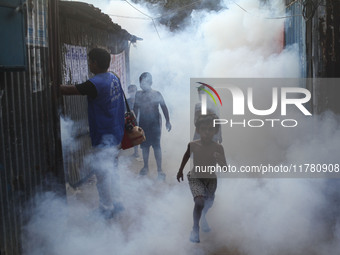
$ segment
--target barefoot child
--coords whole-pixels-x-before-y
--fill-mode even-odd
[[[166,122],[165,124],[168,131],[170,131],[171,127],[168,109],[163,98],[162,94],[158,91],[152,89],[152,77],[150,73],[145,72],[140,75],[139,79],[140,83],[141,91],[137,91],[135,98],[134,111],[137,117],[139,116],[139,126],[145,131],[146,141],[141,144],[142,153],[144,165],[140,171],[140,175],[147,175],[149,170],[149,166],[148,164],[150,147],[152,146],[154,151],[154,155],[156,160],[158,175],[158,180],[165,181],[165,174],[162,169],[162,155],[160,142],[161,136],[161,116],[159,111],[159,107],[162,109]]]
[[[186,151],[183,157],[181,165],[177,174],[177,178],[178,182],[183,181],[183,170],[192,153],[193,156],[193,168],[187,175],[191,191],[194,198],[193,223],[193,229],[190,236],[190,241],[197,243],[200,243],[199,234],[199,222],[201,218],[201,224],[203,232],[209,232],[210,228],[206,220],[206,212],[212,207],[215,195],[217,184],[217,178],[216,174],[205,171],[209,166],[216,166],[217,163],[221,166],[227,166],[223,146],[213,141],[213,137],[219,131],[219,126],[213,127],[213,120],[217,118],[217,116],[213,114],[202,115],[195,121],[196,131],[200,136],[200,139],[189,143]]]

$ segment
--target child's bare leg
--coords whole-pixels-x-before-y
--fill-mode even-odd
[[[134,146],[134,152],[133,156],[137,158],[138,156],[139,158],[138,147],[139,146]]]
[[[156,160],[157,167],[157,171],[160,172],[162,171],[162,154],[160,146],[156,146],[158,147],[153,147],[154,151],[154,155]]]
[[[205,232],[209,232],[211,230],[209,225],[206,219],[206,215],[208,211],[212,206],[214,201],[213,199],[206,199],[204,205],[204,207],[202,211],[202,215],[201,222],[202,230]]]
[[[154,153],[156,161],[158,174],[158,180],[163,181],[164,181],[166,176],[164,172],[162,170],[162,156],[161,147],[159,146],[154,146],[153,149],[154,149]]]
[[[145,175],[147,174],[149,169],[148,170],[148,165],[149,155],[150,147],[143,147],[142,149],[142,153],[144,165],[140,172],[140,175]]]
[[[142,151],[143,158],[144,168],[148,168],[148,163],[149,155],[150,147],[145,147],[147,148],[143,148]]]
[[[193,229],[191,233],[190,240],[197,243],[200,242],[199,237],[199,222],[201,217],[205,202],[204,197],[200,196],[196,197],[194,199],[195,204],[193,212]]]
[[[204,197],[200,196],[194,198],[195,204],[193,214],[194,225],[193,226],[194,229],[199,229],[199,222],[201,217],[205,202]]]

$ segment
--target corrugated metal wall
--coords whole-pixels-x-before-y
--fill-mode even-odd
[[[299,55],[300,75],[301,78],[305,78],[310,77],[310,68],[311,64],[310,51],[310,35],[307,31],[307,28],[310,21],[306,19],[305,15],[306,9],[305,2],[300,0],[286,0],[286,11],[287,17],[285,21],[285,32],[284,41],[285,47],[293,46],[296,47]],[[306,83],[301,86],[306,88],[313,93],[313,84],[310,79],[305,79]],[[312,113],[313,110],[313,98],[306,106]]]
[[[26,20],[25,29],[27,33],[25,44],[27,48],[27,71],[0,71],[0,78],[0,247],[0,254],[13,255],[21,254],[21,245],[22,228],[34,203],[33,197],[37,193],[47,190],[52,190],[65,195],[65,178],[63,164],[63,152],[67,161],[68,182],[76,185],[84,179],[89,172],[82,171],[83,165],[82,160],[90,146],[87,127],[86,97],[58,97],[58,91],[57,86],[66,80],[64,55],[65,44],[84,47],[87,52],[89,48],[97,46],[108,48],[113,53],[122,53],[128,46],[128,39],[131,35],[112,22],[108,16],[101,13],[99,9],[84,3],[76,2],[61,2],[57,0],[31,0],[26,2]],[[78,146],[76,150],[71,150],[62,151],[60,125],[60,105],[62,106],[64,114],[77,123],[76,128]],[[128,49],[125,58],[128,62]],[[92,25],[88,25],[89,20],[93,21]]]
[[[286,19],[285,28],[285,45],[287,46],[296,44],[295,45],[298,47],[300,63],[300,76],[303,78],[307,77],[307,67],[306,44],[306,22],[302,15],[303,7],[300,1],[295,1],[289,0],[285,2],[287,6],[286,10],[288,18]]]
[[[293,16],[287,19],[285,31],[285,41],[286,45],[298,43],[301,68],[301,76],[309,78],[340,78],[340,17],[338,14],[340,11],[340,1],[322,0],[323,1],[309,0],[286,0],[287,14]],[[333,82],[323,81],[315,79],[305,86],[312,92],[312,104],[313,112],[318,113],[328,110],[330,110],[336,113],[340,113],[340,105],[338,97],[340,93],[340,87]]]
[[[323,0],[321,1],[314,2],[314,8],[310,12],[310,24],[307,30],[311,35],[310,41],[312,50],[311,54],[313,58],[312,61],[312,69],[311,76],[317,78],[336,77],[340,78],[340,14],[339,16],[340,8],[340,1]]]
[[[327,1],[315,2],[315,9],[309,25],[306,31],[311,34],[311,38],[310,42],[311,48],[311,69],[310,73],[313,78],[328,78],[327,81],[319,82],[316,80],[313,85],[314,103],[314,112],[319,113],[330,110],[338,114],[340,113],[340,102],[339,98],[340,94],[340,89],[339,82],[331,82],[333,78],[340,78],[340,8],[340,1]]]
[[[23,208],[30,209],[30,199],[38,192],[55,188],[53,182],[63,182],[63,172],[58,162],[62,160],[60,142],[58,138],[59,123],[56,118],[56,105],[53,105],[52,90],[50,85],[49,60],[49,51],[48,22],[49,8],[54,7],[56,1],[34,0],[28,1],[27,12],[27,36],[26,40],[28,65],[27,71],[17,72],[0,72],[0,195],[0,244],[1,254],[12,255],[21,254],[21,228],[25,221]]]

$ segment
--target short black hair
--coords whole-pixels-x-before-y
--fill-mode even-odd
[[[128,86],[128,90],[133,88],[137,90],[137,86],[135,84],[131,84]]]
[[[143,79],[147,78],[150,78],[152,81],[152,75],[148,72],[144,72],[140,75],[139,80],[140,83]]]
[[[195,124],[196,129],[199,129],[202,124],[205,123],[211,124],[212,127],[213,125],[214,119],[218,119],[218,116],[215,114],[208,114],[206,115],[199,115],[199,116],[196,120],[194,124]],[[215,125],[216,133],[219,130],[220,126],[221,125]]]
[[[206,86],[202,85],[198,87],[197,86],[197,91],[200,92],[204,89],[206,88],[204,87]]]
[[[94,62],[96,62],[98,67],[103,70],[107,70],[109,68],[111,59],[109,52],[104,49],[98,48],[95,48],[91,49],[88,55],[90,60]]]

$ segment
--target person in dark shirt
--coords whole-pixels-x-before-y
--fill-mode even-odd
[[[95,75],[87,81],[81,84],[73,85],[60,85],[60,92],[64,95],[87,95],[88,103],[88,118],[91,140],[93,148],[93,155],[94,157],[92,161],[97,180],[97,188],[99,196],[99,211],[107,218],[111,218],[117,212],[123,209],[121,203],[113,201],[112,186],[114,180],[113,176],[116,171],[117,165],[117,159],[120,146],[124,133],[124,127],[125,121],[124,117],[125,109],[123,94],[119,78],[114,74],[108,71],[111,56],[105,49],[95,48],[88,53],[89,61],[89,69]],[[112,166],[109,168],[100,164],[105,160]]]
[[[161,133],[161,116],[159,110],[159,105],[163,112],[166,121],[165,125],[167,130],[170,131],[171,127],[168,109],[161,93],[151,88],[152,82],[152,78],[151,73],[145,72],[140,75],[139,80],[142,91],[137,91],[135,100],[134,111],[139,118],[139,126],[143,128],[146,137],[146,141],[141,144],[144,166],[140,171],[140,175],[147,175],[149,168],[148,163],[150,146],[154,147],[153,148],[157,166],[158,176],[158,180],[165,180],[165,174],[162,170],[162,155],[160,143]]]

